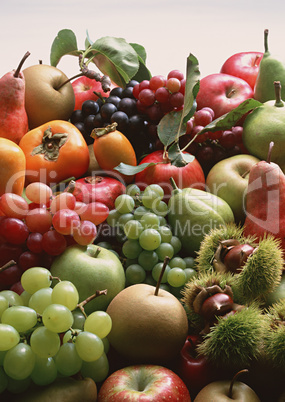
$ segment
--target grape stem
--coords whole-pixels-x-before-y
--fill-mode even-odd
[[[160,275],[157,282],[154,294],[156,296],[158,295],[159,289],[163,275],[165,271],[166,267],[169,262],[170,259],[167,255],[164,260],[163,265],[161,270]]]
[[[77,306],[86,318],[87,318],[87,316],[85,312],[84,307],[87,303],[99,296],[103,295],[107,295],[107,289],[103,290],[97,290],[94,294],[90,296],[86,299],[78,304]]]
[[[11,260],[9,261],[1,267],[0,268],[0,272],[2,272],[7,269],[13,266],[14,265],[16,265],[16,262],[13,260]]]

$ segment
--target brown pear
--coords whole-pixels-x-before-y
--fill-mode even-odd
[[[0,137],[6,138],[18,144],[19,144],[20,140],[28,131],[28,119],[25,107],[25,79],[23,74],[20,70],[26,58],[31,54],[27,51],[19,64],[18,68],[7,73],[0,79]]]

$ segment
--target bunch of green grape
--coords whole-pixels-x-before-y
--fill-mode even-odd
[[[34,267],[27,270],[22,274],[21,283],[24,289],[21,295],[11,290],[4,290],[0,292],[0,394],[5,391],[17,393],[27,389],[31,383],[44,386],[53,383],[57,377],[70,376],[80,373],[84,377],[92,378],[96,382],[101,382],[107,377],[109,370],[109,364],[107,354],[109,347],[107,336],[111,330],[112,324],[111,317],[104,311],[95,311],[87,316],[80,306],[78,291],[72,282],[57,280],[55,284],[48,269],[41,267]]]
[[[129,285],[140,283],[147,283],[155,285],[159,278],[166,257],[169,260],[161,280],[162,287],[178,296],[181,296],[180,290],[190,278],[197,274],[195,268],[195,260],[192,256],[180,257],[181,245],[181,241],[173,233],[167,222],[168,206],[164,200],[164,191],[162,187],[157,184],[149,184],[142,192],[136,184],[129,184],[126,189],[126,193],[118,196],[115,201],[115,208],[109,212],[107,223],[112,227],[117,228],[117,238],[122,244],[122,255],[125,260],[125,264],[126,283]]]

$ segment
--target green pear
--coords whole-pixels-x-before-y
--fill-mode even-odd
[[[272,150],[271,161],[279,165],[283,171],[285,164],[285,105],[281,98],[281,85],[280,81],[276,81],[271,85],[275,92],[274,100],[267,101],[262,105],[253,110],[246,118],[243,125],[243,143],[250,154],[262,160],[266,161],[270,142],[274,141],[274,146]]]
[[[264,47],[265,49],[263,57],[260,63],[259,70],[255,85],[254,92],[254,99],[264,103],[265,102],[274,99],[274,92],[273,81],[280,81],[281,85],[285,86],[285,60],[283,60],[277,55],[273,55],[269,52],[268,45],[268,29],[265,29],[264,34]]]

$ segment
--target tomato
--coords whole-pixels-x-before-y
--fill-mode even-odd
[[[25,155],[21,148],[14,142],[8,139],[4,138],[0,138],[0,197],[5,193],[14,193],[20,196],[23,192],[25,181],[26,164],[26,160]]]
[[[53,120],[31,130],[23,136],[19,144],[26,157],[26,184],[39,181],[51,186],[73,176],[76,178],[81,177],[87,170],[89,166],[89,152],[87,144],[79,130],[74,125],[69,122],[61,120]]]
[[[124,163],[129,165],[136,166],[137,162],[136,155],[133,146],[125,135],[116,129],[117,123],[114,123],[104,128],[94,130],[91,136],[94,138],[93,148],[95,157],[101,169],[108,171],[110,176],[121,177],[127,184],[133,181],[134,176],[125,176],[113,169],[121,163]]]

